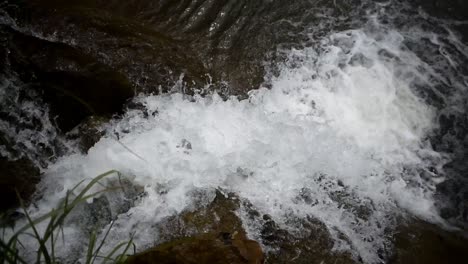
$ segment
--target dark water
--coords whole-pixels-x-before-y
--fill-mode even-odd
[[[315,80],[330,86],[334,94],[341,95],[341,86],[354,92],[347,95],[357,108],[347,108],[346,98],[332,97],[339,104],[337,108],[325,107],[328,93],[311,94],[315,116],[321,117],[320,109],[328,116],[336,115],[342,133],[357,137],[357,157],[369,147],[378,162],[377,170],[391,176],[382,178],[389,183],[400,177],[410,188],[430,196],[440,218],[425,219],[429,215],[399,201],[390,201],[411,215],[437,223],[445,222],[465,231],[468,223],[468,118],[468,5],[462,1],[382,1],[350,0],[322,1],[245,0],[109,1],[71,1],[34,0],[30,1],[3,1],[0,5],[1,58],[0,109],[0,149],[2,160],[29,159],[50,178],[63,168],[73,168],[63,174],[80,173],[66,161],[53,166],[59,158],[88,150],[81,146],[87,139],[90,148],[98,139],[84,133],[91,117],[111,123],[102,127],[100,133],[133,140],[133,133],[140,133],[140,126],[153,128],[156,121],[142,121],[138,118],[168,114],[157,122],[202,134],[205,129],[190,124],[190,119],[173,114],[191,106],[177,100],[144,96],[175,93],[208,95],[215,90],[222,99],[235,105],[232,109],[226,106],[211,111],[209,107],[193,110],[200,124],[210,126],[207,130],[225,128],[211,125],[209,117],[220,111],[226,111],[226,122],[247,122],[245,137],[253,136],[258,141],[250,141],[253,151],[264,150],[255,143],[263,140],[256,133],[248,134],[251,127],[275,127],[291,139],[291,144],[307,144],[309,139],[290,127],[298,127],[312,134],[302,123],[288,123],[281,119],[265,124],[262,119],[246,117],[258,113],[230,96],[254,101],[256,97],[247,92],[261,87],[290,94],[295,100],[296,87],[315,87]],[[370,227],[364,224],[344,225],[322,219],[330,229],[335,228],[349,236],[351,248],[368,263],[387,258],[376,253],[388,243],[384,240],[373,243],[366,240],[380,239],[382,233],[366,236],[367,229],[397,221],[398,217],[385,222],[377,213],[388,214],[387,201],[381,205],[373,198],[354,193],[335,203],[354,203],[370,211]],[[351,170],[375,159],[353,160],[341,155],[349,142],[314,134],[316,141],[333,142],[322,149],[304,151],[312,157],[334,155],[350,163]],[[407,88],[412,93],[405,98],[405,90],[398,90],[395,106],[400,112],[389,111],[395,118],[377,114],[385,96],[367,97],[379,84],[388,82],[397,87]],[[348,188],[319,177],[312,184],[321,190],[336,189],[346,193]],[[408,131],[419,135],[417,147],[409,146],[404,131],[397,128],[408,124]],[[322,195],[305,183],[300,192],[303,197]],[[365,212],[345,207],[360,221],[366,221]],[[351,70],[369,69],[381,63],[385,70],[356,72]],[[418,162],[395,162],[401,157],[417,157]],[[145,153],[136,140],[127,142],[132,147]],[[258,173],[255,166],[240,162],[254,174]],[[275,142],[276,138],[269,134],[264,136],[264,142]],[[367,177],[359,180],[378,188],[382,185],[368,181]],[[67,160],[71,164],[82,162],[92,167],[93,163],[87,159],[72,162]],[[349,120],[340,118],[356,110],[357,114]],[[124,168],[135,174],[140,171],[130,165]],[[233,148],[233,152],[249,155],[244,149]],[[395,133],[398,140],[378,143],[382,139],[392,139]],[[341,84],[340,69],[348,75]],[[297,106],[310,99],[306,96],[297,101]],[[153,137],[165,138],[165,134],[156,131]],[[371,88],[354,89],[349,83]],[[101,142],[96,151],[106,148],[106,142]],[[166,106],[162,109],[151,109],[153,104]],[[219,153],[217,149],[207,147],[207,152]],[[277,149],[267,147],[268,153],[276,153]],[[367,131],[369,135],[368,140],[360,141]],[[222,123],[223,118],[214,118],[214,123]],[[239,191],[249,199],[256,197]],[[327,217],[311,212],[315,218]],[[274,98],[288,102],[289,97]],[[380,128],[391,127],[379,134]],[[327,72],[329,64],[336,68]],[[335,128],[324,134],[332,135]],[[387,151],[379,157],[380,149]],[[377,98],[374,109],[372,98]],[[172,117],[181,119],[174,123]]]

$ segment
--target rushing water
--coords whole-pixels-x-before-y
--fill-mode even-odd
[[[152,245],[159,238],[153,224],[194,205],[199,189],[209,193],[218,188],[235,193],[263,214],[267,214],[284,228],[288,228],[288,219],[312,217],[324,223],[335,241],[335,250],[348,250],[367,263],[378,263],[382,257],[378,252],[389,247],[388,231],[394,229],[400,218],[415,217],[444,226],[450,226],[440,215],[446,194],[439,195],[436,186],[445,180],[457,181],[456,168],[447,172],[444,165],[463,156],[463,130],[457,132],[465,115],[468,83],[468,48],[453,28],[466,22],[434,18],[421,11],[396,1],[369,3],[363,1],[348,14],[339,11],[340,6],[304,10],[301,17],[282,18],[281,23],[289,25],[293,36],[274,49],[274,59],[265,59],[266,71],[262,85],[248,93],[247,99],[220,96],[216,93],[205,96],[180,94],[180,84],[170,93],[158,95],[141,94],[132,99],[144,109],[130,109],[121,117],[103,126],[107,134],[86,154],[77,153],[64,156],[44,170],[40,199],[31,210],[36,215],[47,212],[80,180],[114,169],[129,177],[137,185],[144,186],[146,195],[124,214],[115,213],[116,221],[109,238],[118,242],[135,232],[135,240],[140,250]],[[67,255],[73,250],[79,252],[84,239],[75,223],[65,229],[67,236],[74,237],[60,253]],[[211,23],[210,32],[215,30],[231,7],[227,5]],[[244,219],[246,227],[252,237],[258,236],[256,225]],[[122,198],[109,197],[117,212]],[[458,216],[459,225],[463,226],[463,216]],[[279,34],[286,34],[282,26]],[[293,45],[283,44],[295,40]]]

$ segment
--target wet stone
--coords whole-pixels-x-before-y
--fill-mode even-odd
[[[325,226],[314,219],[295,219],[291,225],[300,226],[304,231],[298,232],[282,229],[267,215],[263,215],[253,208],[251,204],[235,195],[218,190],[211,202],[205,205],[185,211],[177,215],[169,217],[157,225],[160,244],[151,249],[129,259],[130,263],[193,263],[190,261],[199,261],[199,263],[219,263],[217,262],[202,262],[208,259],[212,261],[220,261],[206,252],[198,254],[197,250],[207,250],[213,254],[222,256],[225,263],[264,263],[262,262],[251,262],[251,259],[259,260],[264,258],[266,263],[355,263],[351,255],[347,253],[333,252],[333,242]],[[249,220],[258,223],[260,227],[260,235],[250,239],[238,214],[242,207]],[[230,247],[234,247],[235,251],[242,255],[245,262],[236,262],[240,259],[231,259],[232,252],[224,248],[220,249],[221,242]]]
[[[126,263],[131,264],[147,264],[154,263],[161,264],[178,263],[182,264],[197,263],[203,263],[222,264],[226,263],[237,264],[259,264],[263,263],[263,253],[259,244],[255,241],[247,239],[238,235],[229,236],[229,235],[214,238],[209,235],[198,235],[200,236],[189,237],[176,240],[162,244],[152,249],[137,255],[131,256],[127,259]]]
[[[40,179],[40,171],[31,161],[26,158],[22,158],[12,161],[0,155],[0,211],[4,211],[10,209],[20,206],[20,201],[18,195],[26,206],[29,202],[36,189],[36,185]]]
[[[297,219],[289,220],[296,223],[289,223],[289,225],[294,225],[301,230],[294,232],[282,228],[267,216],[262,217],[265,221],[261,233],[262,243],[272,250],[267,253],[267,263],[296,263],[300,264],[313,263],[356,263],[352,255],[346,252],[335,252],[333,249],[334,243],[327,229],[323,224],[316,220],[311,218],[307,219]]]
[[[121,8],[124,3],[109,1],[73,1],[65,4],[58,1],[36,0],[22,3],[20,7],[24,10],[18,20],[26,27],[30,27],[47,38],[79,49],[87,55],[95,58],[97,63],[107,65],[130,81],[137,92],[157,92],[160,84],[164,92],[169,91],[171,87],[180,81],[188,86],[196,85],[201,86],[206,83],[204,66],[197,59],[194,51],[182,41],[177,41],[166,35],[148,26],[144,22],[126,14],[135,8]]]
[[[440,227],[420,221],[415,221],[402,225],[398,228],[394,236],[395,244],[394,255],[389,259],[388,263],[397,264],[429,264],[452,263],[464,263],[468,257],[468,238],[458,232],[445,231]]]
[[[226,233],[230,234],[237,233],[245,235],[241,219],[237,216],[236,212],[240,207],[240,200],[236,195],[232,194],[225,195],[220,191],[216,191],[213,201],[207,205],[199,207],[194,210],[188,210],[181,213],[181,214],[170,217],[165,220],[159,225],[158,232],[161,236],[161,241],[167,241],[178,237],[193,236],[202,233],[202,234],[209,233],[213,237],[218,237],[219,234]]]
[[[110,120],[108,118],[99,116],[91,116],[84,121],[67,134],[67,138],[72,140],[76,140],[79,148],[83,153],[87,153],[89,149],[93,147],[101,138],[105,133],[101,126]]]
[[[158,232],[161,236],[161,240],[166,242],[158,245],[153,248],[129,258],[127,263],[239,263],[258,264],[263,263],[264,257],[263,251],[260,244],[256,241],[248,239],[241,220],[236,213],[240,206],[239,200],[234,194],[224,194],[217,190],[213,201],[207,205],[194,210],[188,210],[178,215],[170,217],[158,225]]]
[[[35,89],[41,93],[44,100],[51,107],[51,116],[55,116],[58,127],[65,132],[71,130],[87,117],[94,114],[105,115],[109,116],[122,110],[123,104],[133,96],[133,87],[125,76],[78,49],[63,43],[54,42],[21,33],[14,30],[8,30],[10,37],[10,51],[8,59],[12,66],[12,70],[16,71],[24,82],[29,84],[29,89]]]
[[[143,187],[135,184],[127,177],[121,175],[116,179],[110,179],[104,182],[103,183],[106,189],[106,191],[98,197],[93,198],[92,202],[88,203],[86,202],[80,203],[72,212],[68,218],[68,222],[75,225],[81,229],[81,231],[88,235],[95,231],[102,230],[105,226],[109,224],[121,214],[128,212],[145,194]]]

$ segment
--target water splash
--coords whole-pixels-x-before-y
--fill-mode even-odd
[[[443,156],[433,150],[427,139],[428,134],[436,127],[434,108],[426,104],[412,89],[414,83],[428,77],[418,69],[421,63],[413,53],[403,48],[404,37],[396,31],[389,30],[376,35],[363,29],[335,33],[324,39],[318,48],[292,49],[279,74],[270,81],[272,88],[251,91],[247,100],[232,98],[225,101],[215,94],[204,98],[176,94],[156,96],[139,96],[134,100],[146,106],[145,111],[137,110],[129,111],[123,119],[110,125],[108,135],[95,145],[87,155],[74,155],[61,160],[49,168],[44,185],[52,191],[46,193],[43,203],[56,201],[78,180],[113,168],[134,177],[134,182],[143,186],[149,195],[127,214],[119,217],[116,233],[137,232],[136,240],[142,248],[154,240],[145,230],[158,219],[181,211],[191,205],[191,192],[196,189],[225,188],[250,201],[257,210],[272,216],[275,221],[284,225],[289,216],[317,218],[324,223],[337,240],[337,249],[351,249],[367,262],[375,262],[379,259],[377,250],[386,246],[385,229],[392,226],[396,218],[407,213],[435,222],[440,222],[432,197],[437,178],[421,178],[421,174],[436,176],[429,168],[440,168],[444,161]],[[359,206],[365,207],[368,213],[362,214],[355,210]],[[163,184],[168,192],[161,193],[155,189]],[[305,193],[314,199],[313,204],[303,198]],[[339,240],[339,234],[344,234],[349,242]],[[125,147],[116,143],[115,134],[119,134],[119,140]],[[59,192],[53,187],[55,183],[62,187]]]

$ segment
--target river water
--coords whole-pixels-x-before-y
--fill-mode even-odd
[[[144,188],[145,194],[122,214],[122,197],[107,197],[116,221],[109,236],[112,242],[123,240],[133,233],[139,250],[149,247],[159,240],[154,224],[172,215],[210,200],[215,189],[231,192],[248,201],[260,214],[267,214],[282,227],[291,229],[288,219],[313,217],[325,225],[335,243],[334,250],[351,252],[355,258],[367,263],[378,263],[386,259],[381,250],[392,251],[389,235],[403,218],[416,218],[452,229],[466,227],[466,205],[463,201],[466,190],[466,113],[468,94],[468,45],[458,29],[468,23],[458,18],[435,17],[403,1],[264,1],[142,1],[141,6],[110,3],[99,4],[155,30],[165,32],[178,41],[189,43],[191,52],[196,52],[214,81],[192,85],[186,83],[142,84],[130,109],[99,127],[105,134],[87,153],[78,152],[64,137],[58,139],[49,118],[43,119],[43,134],[24,129],[24,134],[16,134],[10,129],[16,124],[2,121],[2,131],[18,141],[26,142],[21,149],[35,159],[42,155],[31,142],[61,146],[62,152],[44,166],[39,198],[30,209],[33,215],[40,215],[53,208],[76,183],[112,169],[118,170],[135,184]],[[59,254],[79,253],[85,239],[74,222],[65,229],[65,235],[71,238]],[[36,103],[33,95],[30,103],[19,105],[15,111],[41,117],[49,110]],[[252,238],[260,237],[258,223],[252,222],[241,208],[238,213]],[[59,29],[55,40],[78,45],[87,45],[81,37],[63,36]],[[29,25],[27,30],[50,40],[51,34],[37,25]],[[4,80],[4,87],[14,87],[14,76]],[[30,135],[39,135],[39,139],[32,140]],[[175,80],[181,76],[174,70]],[[25,32],[24,25],[15,25]],[[55,139],[47,144],[47,137]],[[164,93],[149,93],[160,90]]]

